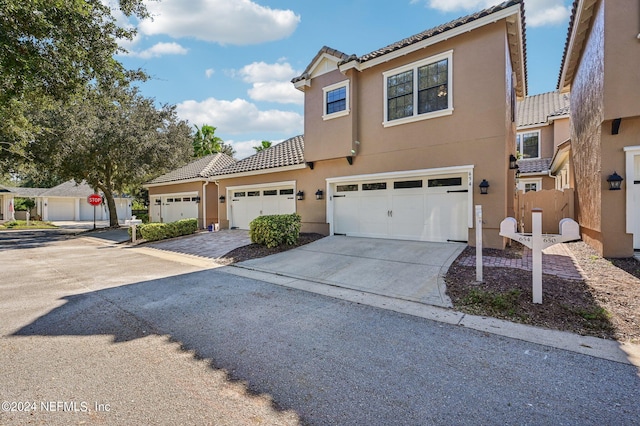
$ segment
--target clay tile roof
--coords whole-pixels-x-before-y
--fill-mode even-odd
[[[548,123],[549,118],[570,114],[570,95],[567,93],[561,93],[555,91],[526,97],[517,103],[517,127]]]
[[[577,65],[577,61],[580,55],[585,38],[588,33],[587,28],[590,24],[596,0],[590,0],[583,4],[583,10],[579,11],[580,0],[574,0],[570,17],[560,69],[558,77],[557,88],[561,90],[565,88],[560,85],[568,86],[572,80]],[[574,52],[570,52],[572,35],[574,32],[574,25],[580,31],[576,31],[577,37],[575,41]],[[576,19],[579,12],[583,12],[581,18],[577,23]],[[567,74],[563,83],[563,74],[566,68]]]
[[[542,158],[540,159],[522,159],[518,161],[519,173],[539,173],[548,171],[551,163],[552,158]]]
[[[304,143],[303,136],[299,135],[272,146],[259,152],[236,163],[216,171],[213,175],[223,175],[270,169],[295,165],[304,164]]]
[[[221,153],[217,153],[199,158],[192,162],[182,167],[160,176],[149,182],[151,184],[175,182],[183,180],[206,178],[212,175],[218,170],[233,164],[237,161],[225,154]]]
[[[364,55],[357,59],[359,63],[365,62],[419,42],[458,27],[518,4],[522,4],[524,0],[510,0],[469,15],[459,18],[404,39],[380,49]],[[524,29],[524,21],[523,26]]]

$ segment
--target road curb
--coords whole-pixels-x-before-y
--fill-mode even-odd
[[[418,302],[403,300],[357,290],[353,290],[283,275],[264,272],[236,264],[219,268],[222,272],[266,282],[277,285],[306,291],[356,303],[362,304],[452,325],[462,326],[479,331],[590,356],[620,363],[632,365],[640,368],[640,345],[627,343],[587,336],[583,336],[568,332],[515,323],[490,317],[475,316],[455,311],[451,309],[428,305]]]

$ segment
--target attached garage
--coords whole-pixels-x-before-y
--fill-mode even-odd
[[[198,218],[198,192],[193,193],[175,194],[156,196],[156,204],[159,199],[160,201],[160,208],[156,210],[160,217],[154,221],[167,223],[185,219]]]
[[[443,169],[417,172],[413,174],[403,173],[391,173],[328,179],[328,190],[333,202],[329,204],[328,218],[332,218],[332,233],[352,236],[441,242],[454,241],[466,242],[468,238],[468,229],[472,226],[470,185],[472,181],[471,170],[461,170],[457,168],[447,172]]]
[[[250,222],[257,217],[263,215],[288,214],[295,213],[296,209],[295,198],[295,186],[293,182],[282,183],[269,185],[249,186],[231,187],[227,188],[227,197],[230,201],[228,215],[231,228],[242,229],[249,229]]]
[[[77,200],[74,198],[48,198],[48,215],[47,220],[52,221],[59,221],[80,220],[76,216],[76,206]]]

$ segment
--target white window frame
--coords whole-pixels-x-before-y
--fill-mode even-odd
[[[516,141],[516,150],[519,154],[524,155],[524,153],[520,148],[519,143],[521,144],[522,142],[520,136],[533,133],[537,133],[538,139],[538,150],[537,155],[536,157],[532,157],[526,158],[527,159],[537,159],[541,158],[541,147],[542,143],[541,138],[541,130],[537,129],[539,130],[529,130],[517,132]],[[524,157],[521,159],[525,159],[525,158]],[[520,143],[519,141],[520,138]]]
[[[536,184],[536,191],[538,191],[542,190],[542,178],[520,178],[518,181],[518,190],[521,191],[525,192],[525,188],[526,184]]]
[[[451,115],[454,109],[453,104],[453,50],[450,50],[407,65],[383,72],[383,126],[388,127],[434,118]],[[418,86],[417,69],[423,66],[438,62],[447,58],[448,69],[447,84],[448,107],[446,109],[420,114],[417,113],[417,108]],[[388,78],[410,70],[414,71],[413,88],[413,97],[414,107],[413,116],[396,119],[392,120],[388,120],[388,97],[387,92],[388,82]]]
[[[323,105],[323,120],[328,120],[349,115],[350,111],[350,89],[349,91],[350,81],[349,80],[345,80],[340,82],[333,84],[329,86],[323,87],[323,95],[322,99]],[[327,112],[327,96],[329,92],[342,88],[344,86],[346,95],[345,98],[345,109],[341,111],[336,112],[329,114]]]

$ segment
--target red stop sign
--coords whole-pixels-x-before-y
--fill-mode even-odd
[[[102,197],[98,194],[93,194],[87,197],[87,202],[93,206],[97,206],[101,204],[102,202]]]

